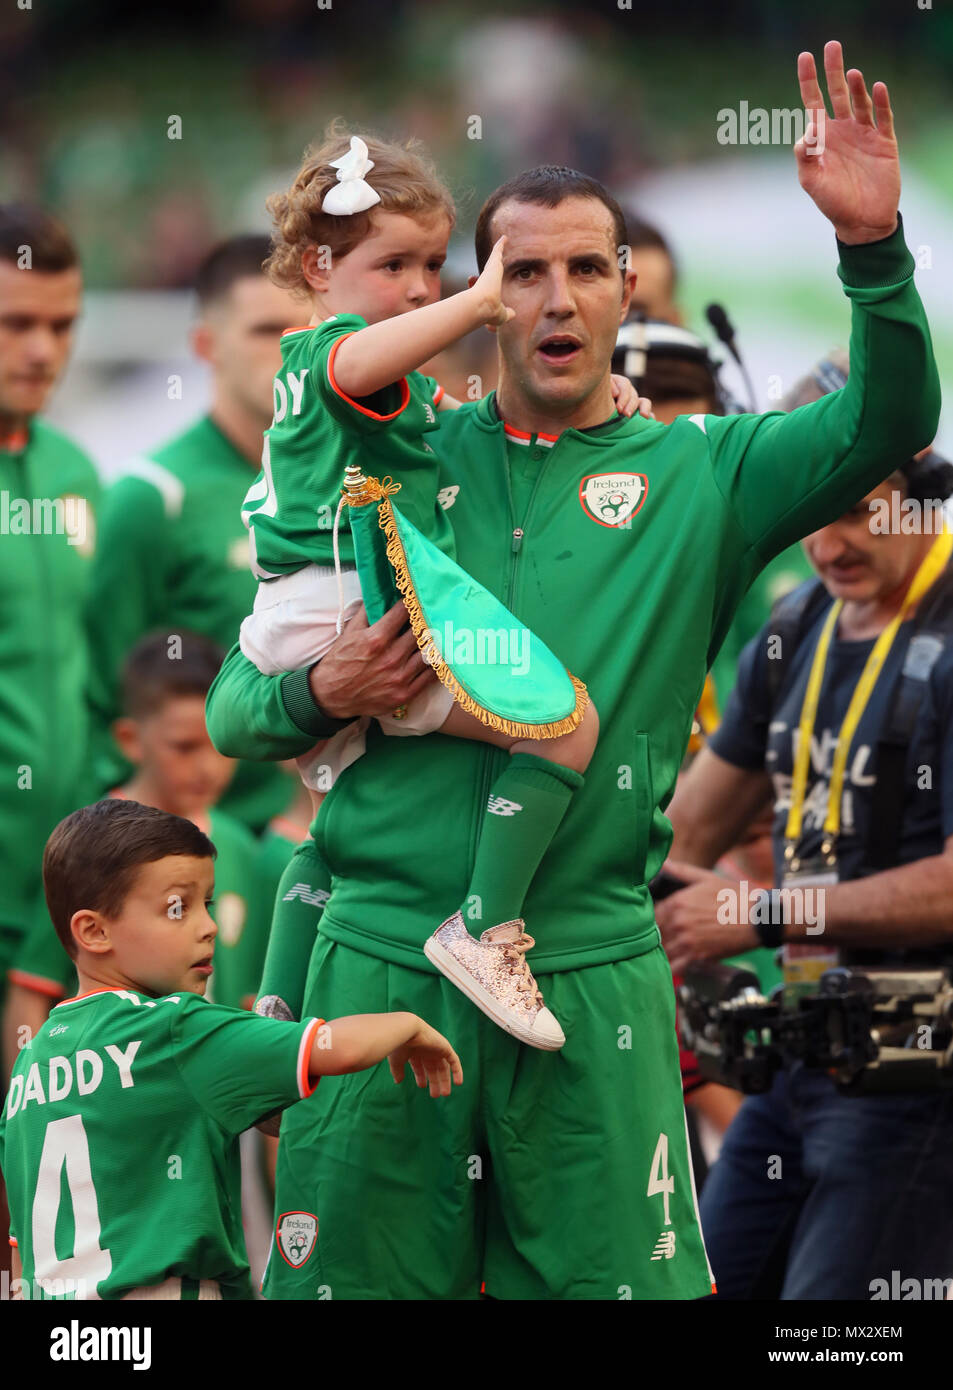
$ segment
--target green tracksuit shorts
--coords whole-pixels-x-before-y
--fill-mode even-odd
[[[680,1080],[671,972],[661,946],[620,962],[540,976],[538,983],[568,1039],[558,1054],[529,1049],[499,1029],[442,976],[382,961],[319,935],[310,967],[306,1012],[329,1017],[390,1010],[412,1010],[447,1036],[463,1061],[464,1083],[445,1099],[416,1088],[410,1069],[397,1087],[386,1064],[348,1076],[324,1077],[310,1100],[290,1108],[283,1118],[277,1172],[276,1229],[306,1231],[306,1239],[273,1239],[263,1289],[269,1299],[477,1299],[481,1290],[498,1299],[693,1299],[711,1292],[711,1278],[698,1223]]]

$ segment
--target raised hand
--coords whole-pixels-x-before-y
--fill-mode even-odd
[[[900,187],[899,157],[887,87],[883,82],[874,82],[871,99],[860,71],[852,68],[845,76],[841,43],[832,40],[824,46],[824,64],[833,116],[827,115],[812,53],[804,52],[798,56],[798,75],[802,101],[810,122],[803,138],[795,145],[799,182],[825,216],[832,222],[841,241],[852,245],[883,239],[896,229]]]
[[[503,254],[507,237],[501,236],[495,244],[481,274],[474,281],[469,292],[478,301],[481,321],[489,326],[499,326],[514,317],[515,311],[503,305],[502,300]]]

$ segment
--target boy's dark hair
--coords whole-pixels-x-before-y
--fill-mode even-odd
[[[478,217],[475,234],[475,249],[478,268],[482,272],[496,241],[492,233],[492,219],[501,205],[510,200],[554,208],[570,197],[592,198],[600,202],[610,211],[614,226],[613,232],[616,249],[629,244],[625,216],[619,204],[599,181],[567,167],[544,165],[515,176],[496,189],[483,204]],[[620,271],[623,262],[620,252]]]
[[[225,651],[209,638],[189,631],[173,632],[162,630],[143,637],[129,652],[122,669],[123,714],[138,719],[155,713],[171,698],[184,695],[206,696],[225,657]]]
[[[38,207],[23,203],[0,203],[0,260],[15,264],[19,262],[24,246],[30,249],[30,268],[43,273],[54,273],[72,269],[78,265],[78,257],[74,243],[63,225],[56,219]]]
[[[271,240],[266,234],[243,234],[228,239],[215,246],[206,256],[196,272],[194,287],[200,309],[204,310],[223,299],[239,279],[265,275],[263,263],[271,255]]]
[[[82,909],[97,911],[113,919],[118,916],[141,866],[174,855],[214,859],[217,851],[208,837],[187,819],[126,799],[107,799],[73,812],[57,825],[46,843],[42,868],[44,889],[50,916],[61,943],[72,958],[78,953],[70,928],[71,915]]]

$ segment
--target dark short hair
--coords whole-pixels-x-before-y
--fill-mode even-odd
[[[263,263],[270,256],[272,249],[270,237],[262,234],[244,234],[227,239],[213,248],[202,261],[195,276],[194,286],[200,309],[205,309],[224,298],[238,279],[264,275]]]
[[[187,819],[130,800],[109,798],[73,812],[58,824],[46,843],[42,868],[44,889],[49,912],[58,937],[69,955],[74,958],[78,952],[69,926],[73,914],[83,909],[97,911],[112,919],[119,915],[141,866],[174,855],[214,859],[217,851],[208,837]]]
[[[495,241],[492,232],[492,219],[503,203],[511,200],[554,208],[570,197],[590,198],[601,202],[612,215],[616,248],[628,245],[626,218],[619,204],[599,181],[567,167],[544,165],[515,176],[496,189],[485,201],[479,213],[475,233],[475,248],[477,264],[482,273]]]
[[[129,652],[122,669],[122,713],[132,718],[143,718],[154,713],[173,697],[189,695],[206,696],[224,660],[225,650],[206,636],[187,631],[175,632],[163,629],[143,637]]]
[[[74,243],[63,225],[47,212],[33,205],[22,203],[0,204],[0,260],[16,264],[20,259],[23,247],[30,247],[30,268],[43,273],[55,273],[71,269],[78,265],[78,256]]]
[[[671,268],[671,279],[673,291],[678,282],[678,264],[669,243],[659,230],[651,223],[628,211],[625,218],[628,229],[628,244],[632,250],[653,249],[662,252],[668,260]]]

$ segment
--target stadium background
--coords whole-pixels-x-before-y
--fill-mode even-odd
[[[263,199],[293,173],[302,149],[332,117],[425,141],[458,198],[460,215],[451,250],[451,280],[472,270],[472,228],[481,200],[503,177],[541,162],[568,163],[598,177],[669,236],[682,268],[681,300],[689,326],[702,330],[706,302],[722,301],[734,321],[763,410],[824,350],[845,338],[848,311],[837,281],[831,232],[797,184],[792,153],[786,147],[718,144],[720,109],[797,107],[796,52],[840,37],[849,63],[890,85],[905,177],[902,203],[909,242],[924,268],[917,281],[933,327],[942,380],[953,368],[953,14],[919,0],[840,0],[793,13],[786,0],[727,0],[716,8],[698,0],[673,6],[598,4],[431,0],[262,0],[127,4],[112,0],[44,0],[34,8],[5,7],[0,22],[2,140],[0,182],[5,197],[33,198],[60,215],[78,240],[88,291],[72,364],[49,415],[89,451],[108,480],[122,472],[126,460],[182,429],[207,404],[205,369],[187,353],[191,275],[209,246],[222,235],[269,227]],[[941,423],[940,448],[953,455],[953,424],[948,410]],[[167,138],[172,115],[181,118],[181,139]],[[474,114],[482,120],[482,139],[468,138]],[[168,388],[171,376],[181,376],[181,396]],[[725,380],[741,391],[731,367]]]

